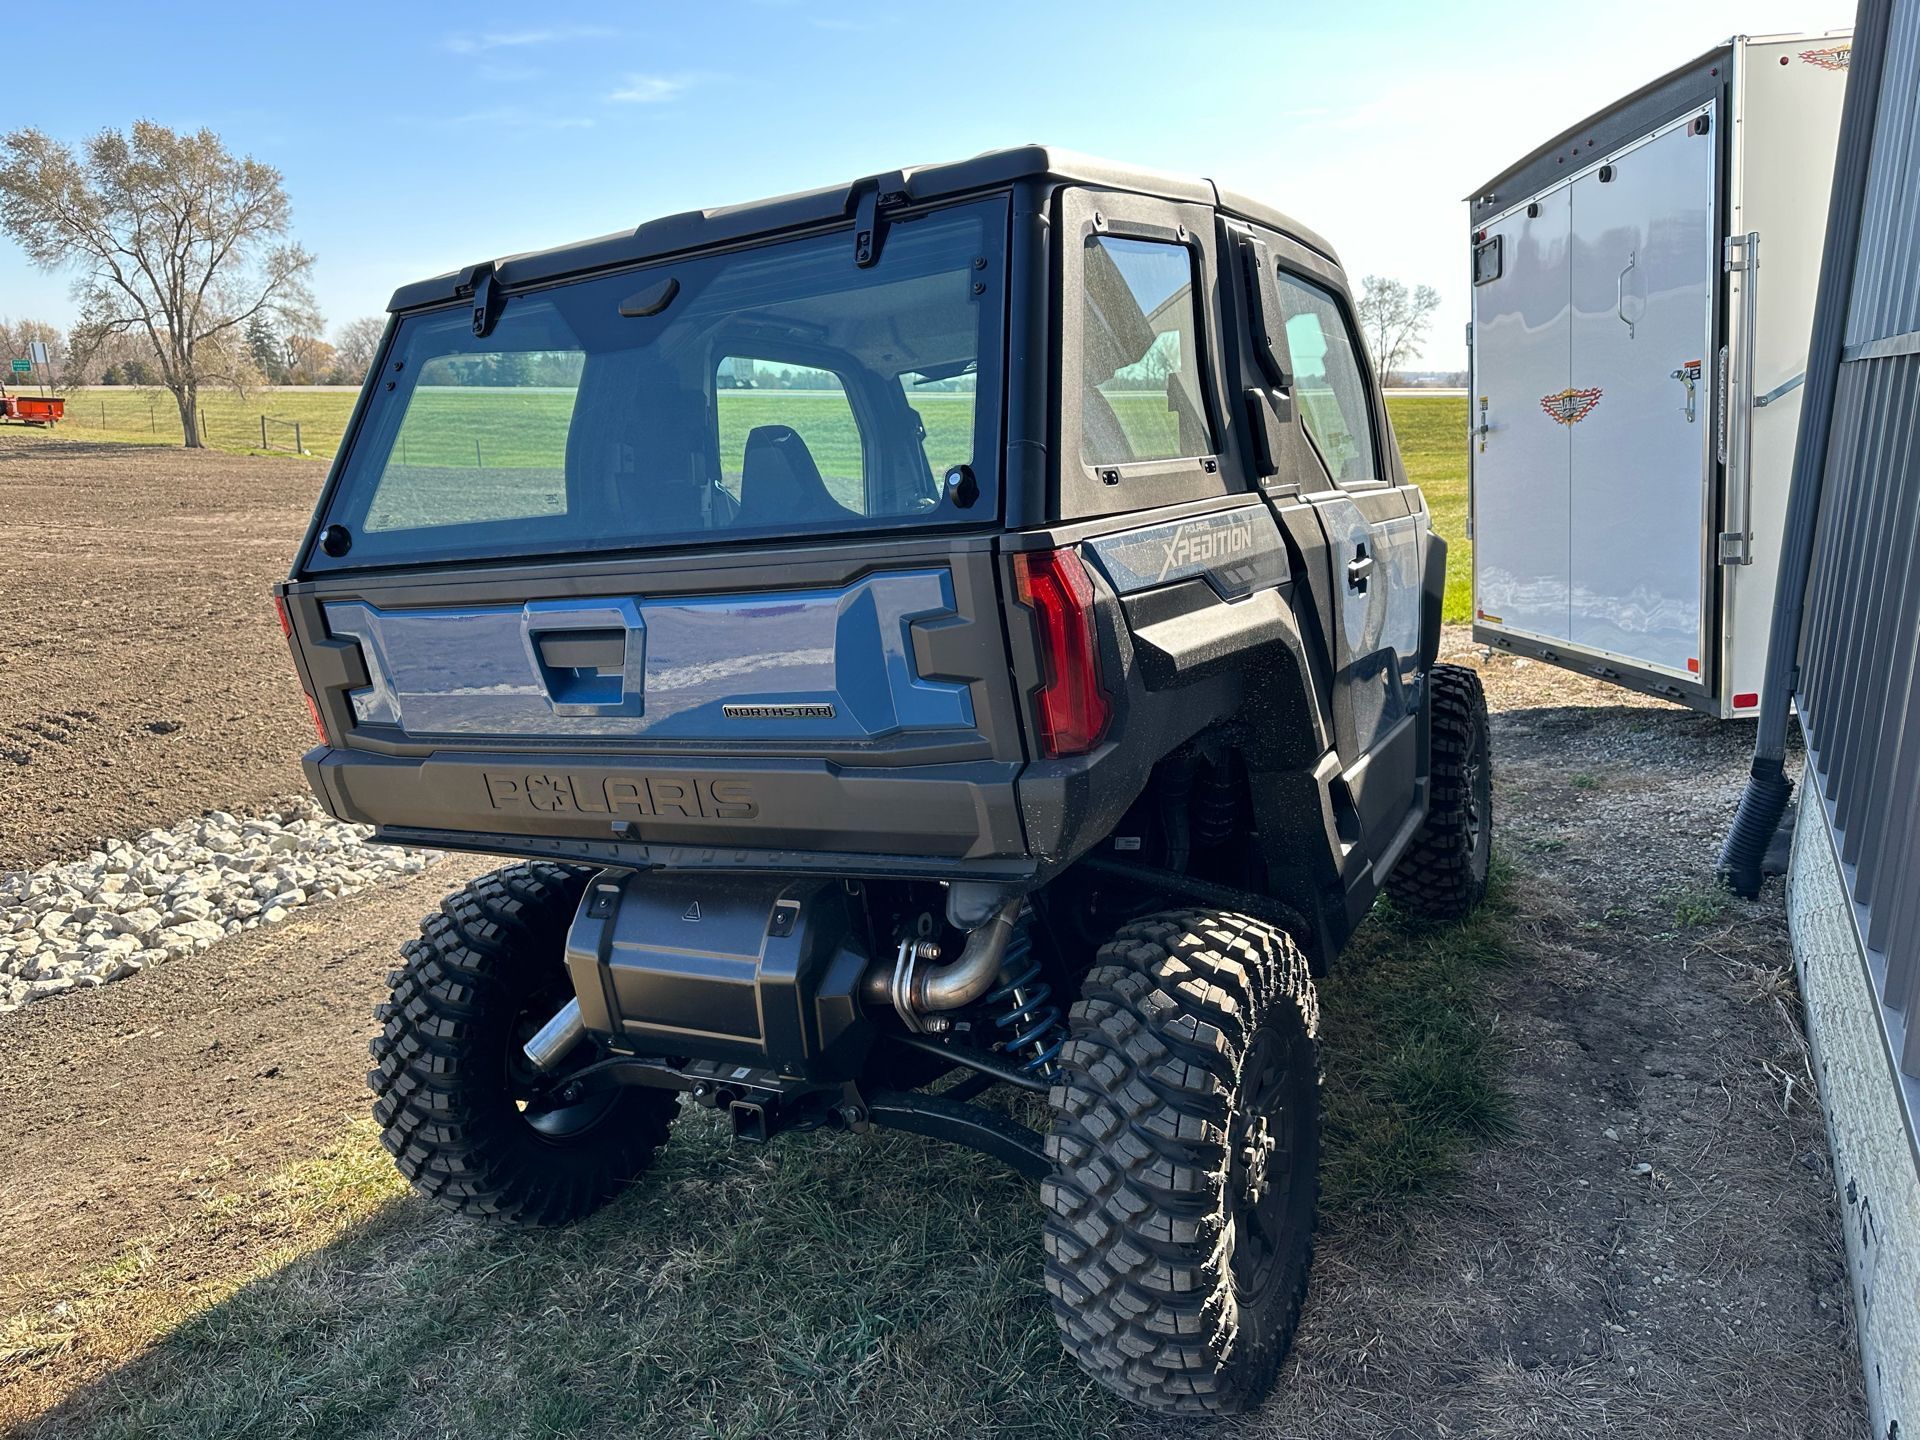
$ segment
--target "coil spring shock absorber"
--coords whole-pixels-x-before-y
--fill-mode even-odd
[[[1194,790],[1192,828],[1194,840],[1203,847],[1219,846],[1231,839],[1237,827],[1239,811],[1239,792],[1232,759],[1225,754],[1210,760],[1200,772]]]
[[[1007,1033],[1001,1044],[1006,1053],[1025,1056],[1020,1068],[1023,1072],[1051,1079],[1056,1059],[1067,1037],[1059,1007],[1051,1003],[1051,986],[1042,979],[1042,966],[1033,953],[1030,930],[1032,911],[1023,907],[1002,961],[1000,986],[988,994],[983,1002],[993,1013],[994,1026]]]

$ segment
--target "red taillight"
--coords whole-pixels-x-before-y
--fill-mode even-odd
[[[1033,695],[1042,752],[1053,759],[1083,754],[1094,748],[1105,734],[1113,711],[1101,678],[1092,583],[1077,553],[1070,550],[1015,553],[1012,560],[1017,601],[1034,612],[1045,681]]]
[[[302,691],[314,727],[321,744],[325,745],[330,743],[321,713],[314,697],[309,693]]]
[[[330,744],[321,713],[313,694],[306,691],[302,681],[302,693],[318,738],[322,745]],[[279,625],[291,651],[294,644],[289,612],[283,597],[277,594],[273,598]]]

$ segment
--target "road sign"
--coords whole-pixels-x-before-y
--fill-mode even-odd
[[[34,364],[43,367],[48,366],[48,353],[45,341],[35,340],[29,343],[29,357]]]
[[[12,374],[25,374],[30,373],[33,367],[33,361],[26,359],[14,359],[11,363]]]

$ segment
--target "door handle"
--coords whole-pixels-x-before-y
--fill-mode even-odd
[[[1356,548],[1355,558],[1347,565],[1347,579],[1349,588],[1361,594],[1367,594],[1371,576],[1375,567],[1375,559],[1368,552],[1366,544],[1362,542]]]
[[[1637,262],[1637,252],[1630,252],[1628,261],[1617,276],[1616,297],[1616,317],[1627,326],[1630,341],[1635,337],[1635,322],[1627,317],[1624,312],[1625,287],[1627,276],[1635,269]]]

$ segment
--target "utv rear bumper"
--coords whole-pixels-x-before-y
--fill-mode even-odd
[[[444,752],[418,759],[321,746],[303,757],[308,783],[335,817],[376,827],[380,839],[400,843],[636,866],[1007,878],[1030,873],[1015,787],[1019,763],[987,761],[907,767],[842,765],[819,759],[730,760],[718,766],[684,758],[640,761],[625,757]]]

